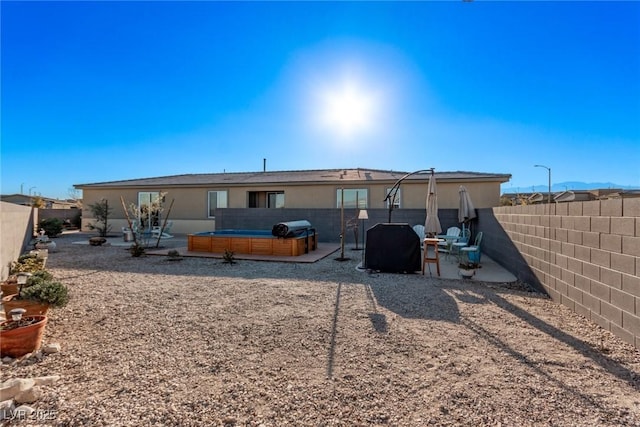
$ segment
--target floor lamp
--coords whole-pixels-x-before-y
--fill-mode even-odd
[[[362,244],[363,258],[362,264],[364,262],[365,240],[365,236],[364,221],[368,219],[368,213],[366,209],[361,209],[359,212],[358,217],[361,221]]]

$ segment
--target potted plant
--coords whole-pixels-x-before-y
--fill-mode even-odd
[[[471,278],[475,275],[477,264],[472,262],[460,262],[459,265],[459,274],[464,278],[470,279]]]
[[[40,347],[44,331],[47,321],[47,317],[42,315],[22,317],[27,310],[19,308],[13,310],[9,314],[9,320],[0,323],[0,355],[16,358],[32,352],[36,350]]]
[[[39,257],[37,253],[28,253],[30,254],[25,254],[18,257],[17,261],[13,261],[10,266],[10,274],[14,275],[21,272],[33,272],[44,269],[45,261],[44,257]]]
[[[46,218],[41,220],[39,225],[46,235],[52,237],[56,237],[62,233],[64,224],[62,220],[58,218]]]
[[[18,294],[21,288],[28,287],[43,281],[53,280],[53,276],[47,270],[37,270],[33,273],[27,272],[20,272],[12,276],[2,283],[0,286],[3,296]]]
[[[60,282],[56,281],[49,277],[43,278],[36,276],[32,285],[28,286],[22,286],[17,294],[9,295],[2,298],[2,302],[7,318],[11,310],[15,308],[25,308],[27,316],[38,315],[45,315],[50,307],[61,307],[67,304],[69,298],[67,286]]]
[[[34,248],[40,250],[46,249],[49,252],[56,252],[57,246],[55,242],[49,239],[43,228],[40,232],[36,238],[34,244]]]
[[[15,294],[18,292],[18,286],[17,277],[15,276],[11,276],[8,278],[0,284],[0,292],[1,292],[3,296]]]

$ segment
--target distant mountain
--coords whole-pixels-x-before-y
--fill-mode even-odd
[[[615,184],[610,182],[604,183],[594,182],[596,183],[574,182],[563,182],[559,183],[552,183],[552,192],[561,192],[567,190],[585,190],[608,189],[618,189],[627,190],[638,189],[638,186],[632,186]],[[537,185],[526,187],[502,187],[502,193],[526,193],[537,192],[544,193],[548,191],[548,184]]]

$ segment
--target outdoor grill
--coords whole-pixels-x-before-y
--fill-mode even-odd
[[[380,223],[367,230],[366,236],[365,257],[365,263],[364,267],[368,269],[389,272],[399,272],[412,273],[421,270],[421,244],[420,239],[409,224],[401,223]]]

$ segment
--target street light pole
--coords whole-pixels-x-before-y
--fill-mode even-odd
[[[541,167],[547,169],[548,173],[548,204],[552,203],[551,202],[551,168],[543,165],[534,165],[534,167]]]

